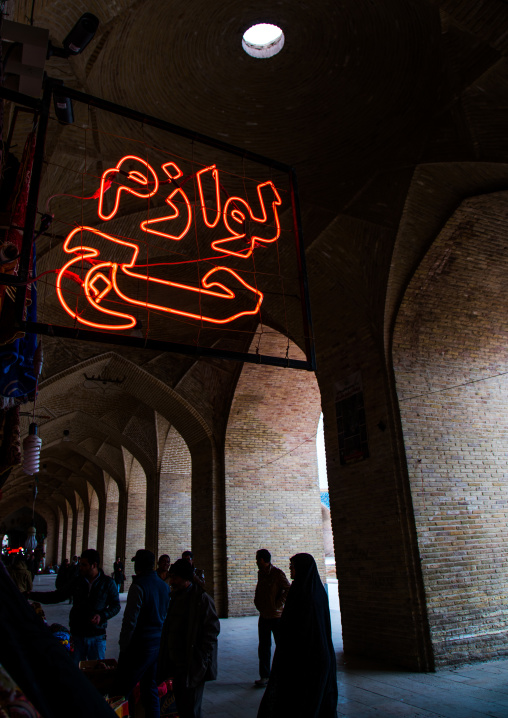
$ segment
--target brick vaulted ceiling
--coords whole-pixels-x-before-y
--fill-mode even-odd
[[[465,197],[508,189],[507,91],[508,87],[508,4],[502,0],[352,0],[208,1],[101,0],[35,0],[33,24],[49,28],[51,40],[58,45],[81,14],[88,11],[100,17],[100,28],[84,54],[67,61],[54,58],[47,62],[46,72],[75,88],[295,166],[298,178],[318,357],[328,348],[331,337],[362,326],[386,345],[403,292],[426,251]],[[238,369],[235,365],[131,350],[119,361],[113,348],[53,339],[45,343],[45,363],[39,406],[49,417],[45,442],[48,468],[52,473],[52,491],[58,491],[59,475],[94,484],[97,466],[122,481],[121,447],[127,448],[146,469],[153,465],[157,446],[156,413],[175,424],[189,444],[222,429]],[[241,48],[242,33],[255,22],[274,22],[284,30],[286,41],[282,53],[268,60],[251,59]],[[114,394],[94,399],[83,385],[86,366],[131,378]],[[74,147],[61,142],[58,127],[48,133],[47,156],[72,158]],[[31,13],[32,0],[18,1],[11,18],[24,23]],[[48,173],[41,189],[45,197],[58,191],[58,178]],[[98,175],[101,171],[101,158],[115,147],[96,147]],[[264,320],[278,329],[276,307]],[[61,443],[62,430],[71,427],[72,442]],[[245,343],[254,327],[247,325]],[[39,252],[49,251],[42,241]]]

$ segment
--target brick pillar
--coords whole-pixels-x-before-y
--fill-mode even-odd
[[[191,446],[192,464],[192,548],[197,566],[205,571],[206,590],[213,596],[220,616],[227,616],[227,609],[225,519],[225,512],[223,488],[224,484],[224,474],[217,456],[217,452],[213,450],[210,440],[206,438]]]
[[[343,354],[329,355],[317,364],[323,406],[324,429],[331,513],[341,611],[345,658],[354,656],[398,664],[413,670],[432,670],[433,658],[428,628],[425,600],[412,506],[395,397],[388,373],[374,344],[358,331],[358,337],[349,344],[349,360],[356,354],[361,373],[368,455],[362,459],[341,464],[340,427],[335,404],[337,387],[349,381],[353,367],[348,363],[339,371],[345,359]]]
[[[101,516],[103,515],[104,526],[103,535],[103,548],[101,554],[103,565],[107,573],[111,573],[116,556],[124,556],[123,552],[125,549],[125,521],[120,522],[119,505],[119,491],[117,483],[107,474],[105,476],[105,497],[104,506],[100,502],[99,525],[99,537],[101,532],[100,530]],[[123,538],[119,542],[119,535]],[[121,549],[121,553],[117,552]]]
[[[128,492],[127,497],[126,520],[126,544],[125,548],[127,565],[138,549],[145,548],[147,515],[147,482],[145,473],[142,466],[134,457],[131,456],[126,462],[126,469]],[[131,583],[130,575],[126,573],[127,578],[126,587]]]
[[[96,545],[102,561],[104,562],[105,538],[106,514],[106,500],[103,496],[100,501],[96,493],[95,497],[98,502],[98,506],[95,510],[96,514],[95,518],[96,522]]]
[[[71,561],[73,555],[79,555],[78,550],[77,544],[78,524],[78,510],[76,506],[76,501],[75,499],[74,506],[70,508],[71,520],[70,529],[71,533],[70,538],[70,543]]]
[[[90,510],[87,504],[82,507],[83,516],[82,539],[81,544],[82,548],[81,551],[87,548],[96,548],[96,542],[90,543]]]
[[[145,536],[144,547],[152,551],[158,558],[159,518],[159,493],[160,477],[155,469],[146,476],[146,513]]]
[[[62,556],[61,563],[65,557],[71,559],[69,552],[70,552],[69,531],[69,523],[67,509],[68,506],[66,502],[64,509],[65,509],[62,513],[62,542],[61,546]]]

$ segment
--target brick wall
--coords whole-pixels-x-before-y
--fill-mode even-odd
[[[102,565],[106,574],[110,574],[113,570],[113,565],[116,559],[117,533],[119,498],[119,492],[117,483],[109,476],[105,474],[106,494],[106,507],[104,541],[104,555],[102,558]]]
[[[138,549],[145,548],[146,495],[146,477],[143,469],[137,460],[124,450],[126,458],[126,471],[128,494],[127,513],[126,564],[126,569],[125,573],[127,578],[124,589],[127,590],[131,582],[131,576],[133,573],[131,559],[135,554]]]
[[[508,358],[505,341],[508,334],[507,303],[507,265],[506,248],[508,200],[504,194],[471,199],[462,204],[430,250],[407,291],[395,330],[393,356],[427,599],[432,640],[437,664],[495,657],[508,654],[508,611],[505,603],[508,589],[508,456],[507,448]]]
[[[59,565],[63,562],[63,560],[66,556],[63,555],[63,543],[64,527],[63,514],[61,508],[57,506],[56,510],[57,512],[57,528],[58,534],[57,545],[57,549],[55,557]]]
[[[56,563],[58,556],[58,545],[57,522],[57,518],[53,509],[47,509],[41,513],[46,521],[47,527],[46,560],[46,563]]]
[[[99,509],[99,503],[97,494],[90,484],[88,484],[89,498],[90,502],[89,525],[88,543],[90,547],[98,547],[98,531]]]
[[[70,505],[67,499],[65,503],[66,509],[67,522],[66,541],[66,545],[67,555],[72,562],[72,557],[75,553],[75,546],[72,541],[73,527],[74,518],[72,510]]]
[[[159,538],[158,553],[168,553],[173,561],[180,557],[182,552],[191,547],[191,456],[186,444],[178,432],[173,427],[168,434],[162,451],[159,496]]]
[[[230,413],[225,446],[228,595],[229,616],[254,614],[253,597],[257,578],[256,549],[267,548],[272,554],[272,562],[289,575],[289,557],[298,551],[314,554],[321,576],[325,579],[323,540],[315,438],[320,412],[320,399],[314,375],[307,372],[263,366],[245,365],[238,382]],[[287,339],[274,331],[263,337],[261,352],[285,354]]]
[[[89,547],[83,545],[84,523],[85,516],[84,515],[84,507],[83,502],[80,496],[75,492],[76,512],[76,552],[78,556],[81,555],[82,551]]]

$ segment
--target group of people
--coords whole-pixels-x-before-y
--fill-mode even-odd
[[[133,715],[133,690],[138,682],[146,718],[159,717],[158,685],[171,677],[178,714],[183,718],[199,718],[205,682],[217,678],[217,638],[221,629],[213,600],[204,590],[204,576],[194,568],[192,552],[184,552],[183,556],[172,564],[168,555],[162,555],[155,570],[155,555],[146,549],[139,549],[133,559],[135,574],[128,593],[119,640],[120,650],[116,691],[129,698],[129,712]]]
[[[171,677],[176,704],[180,718],[198,718],[201,714],[201,705],[205,681],[215,679],[217,672],[217,638],[220,626],[213,600],[204,590],[204,574],[193,566],[193,552],[187,551],[172,565],[168,554],[160,556],[156,569],[154,553],[146,549],[140,549],[132,559],[135,574],[128,592],[119,641],[120,651],[116,676],[112,694],[126,696],[129,702],[129,714],[134,715],[134,688],[140,683],[140,698],[147,718],[159,717],[158,685]],[[68,598],[72,599],[73,606],[69,615],[70,630],[74,645],[73,659],[77,665],[82,660],[101,660],[105,659],[107,621],[119,613],[120,606],[117,577],[107,576],[100,567],[100,555],[95,549],[86,549],[79,559],[79,575],[69,582],[64,582],[52,592],[31,591],[27,596],[32,600],[47,604],[58,603]]]
[[[120,650],[113,694],[126,696],[129,701],[129,713],[134,715],[134,687],[140,683],[140,698],[147,718],[160,716],[158,686],[171,676],[179,718],[200,718],[204,684],[217,676],[217,642],[220,626],[213,600],[204,589],[204,574],[194,567],[192,552],[186,551],[173,565],[167,553],[160,556],[156,567],[154,553],[141,548],[133,558],[134,574],[128,593],[119,639]],[[255,682],[256,686],[265,688],[257,718],[286,718],[305,715],[315,718],[331,718],[336,715],[337,693],[335,653],[332,642],[328,598],[312,555],[303,553],[297,554],[290,559],[291,584],[283,571],[272,564],[269,551],[261,548],[256,555],[258,574],[254,603],[259,612],[258,633],[259,678]],[[120,612],[117,575],[107,576],[100,567],[100,555],[95,549],[86,549],[78,560],[79,573],[72,576],[69,561],[58,578],[55,591],[42,592],[26,589],[25,594],[30,600],[51,604],[72,598],[69,623],[74,645],[73,657],[76,664],[85,659],[105,659],[107,622]],[[275,652],[271,662],[271,636],[275,640]],[[123,581],[125,577],[123,565],[119,558]]]
[[[272,565],[269,550],[262,549],[257,552],[258,580],[255,593],[254,603],[259,612],[258,627],[259,642],[258,649],[260,678],[254,682],[257,686],[266,688],[258,712],[258,718],[293,718],[297,716],[316,718],[331,718],[336,716],[338,696],[335,653],[332,641],[330,616],[328,598],[319,575],[315,560],[309,553],[298,553],[290,559],[291,585],[283,571]],[[275,642],[275,650],[271,667],[270,663],[272,634]]]

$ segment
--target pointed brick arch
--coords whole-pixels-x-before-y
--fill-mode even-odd
[[[432,644],[437,664],[494,657],[505,648],[508,629],[504,598],[508,589],[508,507],[506,437],[508,433],[508,355],[506,350],[508,290],[506,279],[508,272],[508,192],[499,192],[466,199],[454,212],[423,259],[407,289],[398,314],[393,339],[393,361],[426,595]]]
[[[107,366],[112,374],[125,377],[121,387],[136,400],[149,406],[173,424],[189,448],[192,459],[192,548],[200,555],[203,566],[207,572],[207,587],[215,596],[220,612],[221,608],[221,597],[225,595],[225,546],[223,534],[223,508],[220,500],[214,498],[221,493],[222,470],[211,430],[195,409],[175,391],[142,369],[115,353],[111,352],[82,363],[53,377],[45,383],[41,391],[48,390],[58,381],[77,382],[85,369],[92,374]],[[153,487],[156,478],[148,475],[148,486]],[[155,495],[150,497],[150,507],[155,507],[157,503]],[[40,404],[45,403],[41,397]]]
[[[228,557],[228,615],[253,614],[253,599],[256,577],[255,571],[245,571],[245,565],[254,565],[256,549],[267,548],[272,552],[274,563],[287,572],[289,557],[298,551],[313,553],[323,579],[325,578],[323,537],[315,439],[321,409],[320,396],[315,376],[311,373],[265,366],[244,365],[231,407],[225,446],[226,502]],[[285,356],[288,340],[284,335],[268,330],[262,337],[261,352]],[[290,345],[293,354],[299,351],[294,345]]]
[[[108,352],[83,362],[53,376],[41,384],[38,402],[43,406],[46,391],[56,383],[65,382],[66,387],[71,388],[75,383],[83,381],[83,372],[98,373],[107,366],[110,372],[125,377],[121,388],[137,400],[142,402],[156,410],[174,424],[179,432],[184,438],[188,446],[198,445],[205,439],[210,439],[211,432],[196,410],[176,392],[161,381],[123,357],[113,352]]]
[[[43,424],[40,433],[44,440],[42,450],[42,460],[44,460],[45,453],[55,446],[59,446],[62,442],[62,427],[73,426],[70,436],[71,441],[65,442],[65,446],[71,446],[82,456],[99,466],[118,479],[124,480],[123,462],[120,447],[125,446],[149,472],[153,467],[152,459],[139,448],[130,438],[91,414],[81,411],[73,411]],[[86,445],[85,438],[93,438],[108,446],[103,450],[99,449],[97,453],[90,451]],[[111,462],[111,446],[117,449],[116,463]]]

